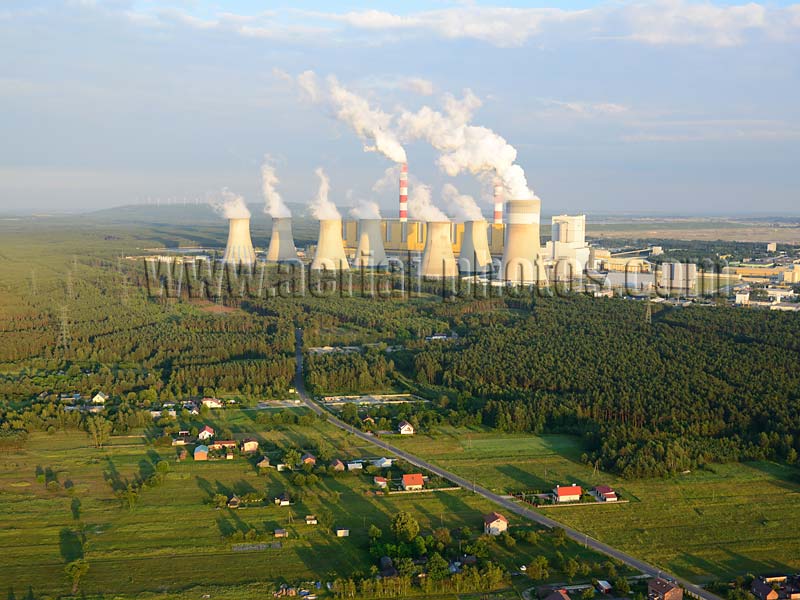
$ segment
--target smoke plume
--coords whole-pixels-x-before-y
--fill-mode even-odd
[[[209,200],[210,204],[215,211],[222,214],[225,219],[235,219],[250,218],[251,214],[244,201],[243,197],[232,192],[227,189],[223,189],[220,193],[220,196]]]
[[[265,202],[264,212],[275,218],[286,218],[291,217],[291,212],[276,189],[279,180],[268,156],[266,156],[261,168],[262,186],[262,190]]]
[[[408,202],[408,208],[412,219],[429,222],[440,222],[449,220],[445,214],[437,207],[432,203],[431,190],[429,186],[422,184],[416,184],[412,190]]]
[[[329,178],[321,167],[315,170],[316,175],[320,178],[320,183],[317,195],[312,201],[310,205],[311,212],[316,219],[325,220],[341,219],[341,215],[333,202],[329,200],[329,195],[330,185]]]
[[[381,217],[379,205],[376,202],[367,200],[360,199],[350,210],[350,215],[356,219],[380,219]]]
[[[481,105],[480,100],[468,89],[461,100],[448,95],[445,99],[444,113],[426,106],[415,113],[406,111],[400,116],[399,125],[404,137],[410,139],[424,139],[441,152],[438,161],[440,168],[451,177],[466,170],[476,175],[492,170],[500,177],[510,197],[519,199],[536,197],[529,188],[523,169],[515,163],[518,152],[504,138],[487,128],[469,124],[475,110]]]
[[[392,116],[369,105],[368,101],[342,86],[334,76],[327,77],[324,84],[320,83],[313,71],[306,71],[297,77],[297,83],[312,102],[325,105],[337,119],[349,125],[363,141],[365,151],[380,153],[396,163],[406,162],[406,154],[396,135],[391,129]]]
[[[449,212],[456,220],[471,221],[483,220],[483,216],[480,208],[472,196],[461,194],[455,186],[447,182],[442,189],[442,198]]]

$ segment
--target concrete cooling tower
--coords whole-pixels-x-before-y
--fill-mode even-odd
[[[297,254],[293,239],[291,218],[273,218],[271,238],[266,257],[267,262],[274,263],[289,261],[293,261],[297,259]]]
[[[535,283],[539,281],[539,268],[540,234],[539,229],[541,200],[537,199],[529,200],[513,200],[506,203],[506,231],[504,251],[502,261],[500,278],[511,283],[522,284]]]
[[[492,261],[488,241],[487,229],[488,225],[485,220],[464,222],[464,231],[458,263],[461,275],[485,274],[491,269]]]
[[[361,219],[358,224],[358,244],[355,257],[355,267],[374,268],[387,267],[388,263],[384,248],[381,231],[381,219]]]
[[[229,219],[229,233],[225,252],[223,258],[223,262],[227,264],[236,264],[253,265],[256,259],[250,233],[250,218],[236,218],[234,219]]]
[[[456,277],[458,273],[456,262],[452,249],[451,232],[451,223],[447,221],[441,222],[427,222],[427,229],[426,240],[420,269],[423,277],[439,278],[448,277]]]
[[[349,267],[345,253],[342,231],[342,223],[341,219],[326,219],[320,221],[320,226],[318,242],[314,258],[311,264],[311,270],[347,270]]]

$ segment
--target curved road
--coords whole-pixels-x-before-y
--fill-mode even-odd
[[[306,406],[315,413],[325,417],[331,424],[356,436],[363,440],[407,461],[411,464],[435,474],[442,478],[450,481],[462,488],[480,495],[511,512],[549,528],[561,527],[571,539],[592,549],[616,559],[635,569],[653,577],[662,576],[679,583],[689,594],[704,600],[721,600],[720,597],[690,582],[670,574],[648,563],[638,559],[539,513],[528,509],[506,497],[502,496],[441,468],[415,455],[411,454],[372,435],[364,432],[342,421],[324,409],[310,397],[306,391],[303,376],[302,329],[297,328],[296,333],[296,363],[295,386],[300,397]]]

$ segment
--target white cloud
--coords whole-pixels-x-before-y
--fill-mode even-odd
[[[796,39],[800,26],[800,3],[781,8],[753,2],[735,5],[720,5],[708,0],[657,0],[650,2],[636,1],[602,4],[592,9],[570,10],[555,8],[519,8],[484,6],[468,4],[402,14],[373,9],[344,12],[310,11],[287,9],[247,14],[221,12],[211,17],[199,18],[188,10],[172,8],[148,11],[129,9],[119,11],[130,22],[149,27],[176,26],[202,31],[219,31],[245,37],[320,44],[363,43],[370,44],[390,43],[411,37],[431,37],[476,40],[499,47],[519,47],[535,39],[584,40],[627,40],[652,45],[701,45],[723,47],[742,45],[753,33],[780,40]],[[90,3],[80,5],[83,10],[111,11]],[[0,13],[0,19],[9,19],[8,14]]]
[[[750,141],[785,141],[800,140],[800,126],[780,121],[756,119],[691,119],[689,120],[662,120],[651,122],[641,122],[633,125],[639,131],[621,136],[622,142],[635,143],[664,143]]]

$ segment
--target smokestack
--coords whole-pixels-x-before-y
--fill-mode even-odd
[[[373,268],[384,267],[388,265],[388,260],[384,248],[380,226],[381,224],[381,219],[361,219],[358,223],[358,245],[355,258],[355,267],[360,267]]]
[[[266,262],[275,263],[297,260],[297,252],[293,241],[292,228],[292,222],[289,216],[284,218],[273,218],[272,223],[272,231],[270,241],[266,257]]]
[[[459,269],[462,275],[481,274],[486,274],[491,267],[491,256],[488,243],[487,229],[488,225],[484,219],[477,221],[466,221],[464,224],[464,231],[459,258]]]
[[[404,162],[401,166],[399,185],[399,214],[400,222],[407,223],[408,209],[408,164]]]
[[[456,277],[458,273],[456,264],[452,249],[451,232],[451,223],[447,221],[427,222],[426,242],[420,267],[422,276],[434,278]]]
[[[241,264],[246,265],[254,265],[256,258],[252,243],[250,231],[250,218],[231,218],[229,221],[229,233],[225,252],[223,258],[223,263],[237,265]]]
[[[504,190],[502,183],[499,179],[495,179],[494,186],[494,225],[502,225],[503,200]]]
[[[540,240],[539,227],[541,202],[538,198],[530,200],[512,200],[506,203],[506,224],[505,241],[500,278],[513,283],[536,283],[538,279]]]
[[[320,220],[320,226],[318,242],[314,258],[311,264],[311,270],[348,270],[349,266],[347,260],[344,249],[344,243],[342,233],[342,222],[340,218],[338,219],[326,219]]]

